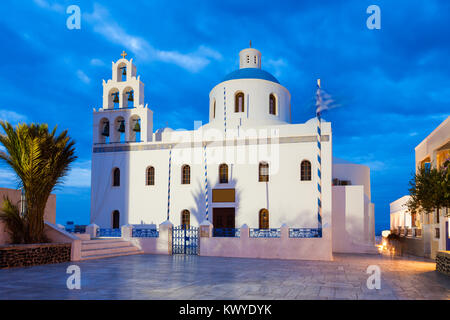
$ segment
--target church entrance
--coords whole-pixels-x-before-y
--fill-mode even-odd
[[[198,246],[199,242],[198,227],[194,227],[187,224],[183,224],[172,229],[172,254],[181,254],[194,255],[198,255]]]
[[[213,222],[214,232],[215,234],[224,233],[229,233],[234,235],[235,223],[235,208],[213,208]]]

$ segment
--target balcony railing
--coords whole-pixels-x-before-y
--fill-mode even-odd
[[[121,229],[119,228],[98,228],[96,234],[97,237],[121,237]]]
[[[213,228],[213,237],[240,237],[240,229],[238,228]]]
[[[144,142],[142,140],[138,141],[132,140],[130,141],[124,141],[108,142],[102,142],[94,143],[94,145],[105,145],[118,144],[135,143],[140,143]]]
[[[322,230],[318,228],[290,228],[289,231],[289,238],[320,238],[322,235]]]
[[[133,228],[132,231],[132,237],[145,238],[155,238],[159,237],[159,232],[157,229],[143,228]]]
[[[280,238],[281,236],[281,231],[279,228],[265,229],[258,229],[252,228],[249,230],[249,234],[251,238]]]

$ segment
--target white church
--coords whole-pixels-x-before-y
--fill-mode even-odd
[[[261,52],[253,48],[246,48],[239,53],[239,69],[225,76],[209,93],[209,122],[205,124],[195,122],[193,130],[174,130],[167,128],[153,129],[153,112],[145,101],[144,86],[132,59],[128,60],[124,51],[121,59],[112,63],[112,79],[103,82],[103,107],[93,111],[93,141],[91,190],[91,223],[103,229],[116,229],[126,226],[155,226],[169,223],[174,229],[204,226],[211,226],[211,234],[200,242],[200,251],[206,255],[243,256],[254,256],[253,252],[277,252],[272,256],[284,258],[278,251],[298,252],[298,258],[331,259],[333,252],[372,252],[374,248],[374,206],[371,202],[369,167],[332,158],[332,125],[318,116],[303,123],[291,123],[291,93],[272,75],[261,68]],[[245,238],[239,244],[235,238]]]

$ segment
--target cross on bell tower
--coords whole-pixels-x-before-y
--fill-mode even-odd
[[[123,50],[122,54],[121,55],[124,60],[125,58],[128,54]]]

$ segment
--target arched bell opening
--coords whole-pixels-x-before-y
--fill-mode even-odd
[[[126,132],[125,119],[121,116],[120,116],[115,119],[114,123],[113,138],[113,142],[122,142],[120,143],[126,142],[126,138],[125,133]]]
[[[99,143],[109,143],[110,141],[110,124],[108,119],[106,118],[102,118],[99,123]]]
[[[141,120],[139,116],[135,115],[134,115],[130,117],[129,128],[129,141],[134,142],[141,142]]]
[[[113,88],[109,91],[108,98],[108,109],[118,109],[119,107],[120,102],[119,95],[119,91],[117,88]]]
[[[127,75],[128,71],[127,69],[127,65],[124,61],[117,66],[117,82],[122,82],[127,81]]]
[[[123,107],[126,108],[134,108],[134,91],[131,87],[127,87],[123,90],[122,95]]]

